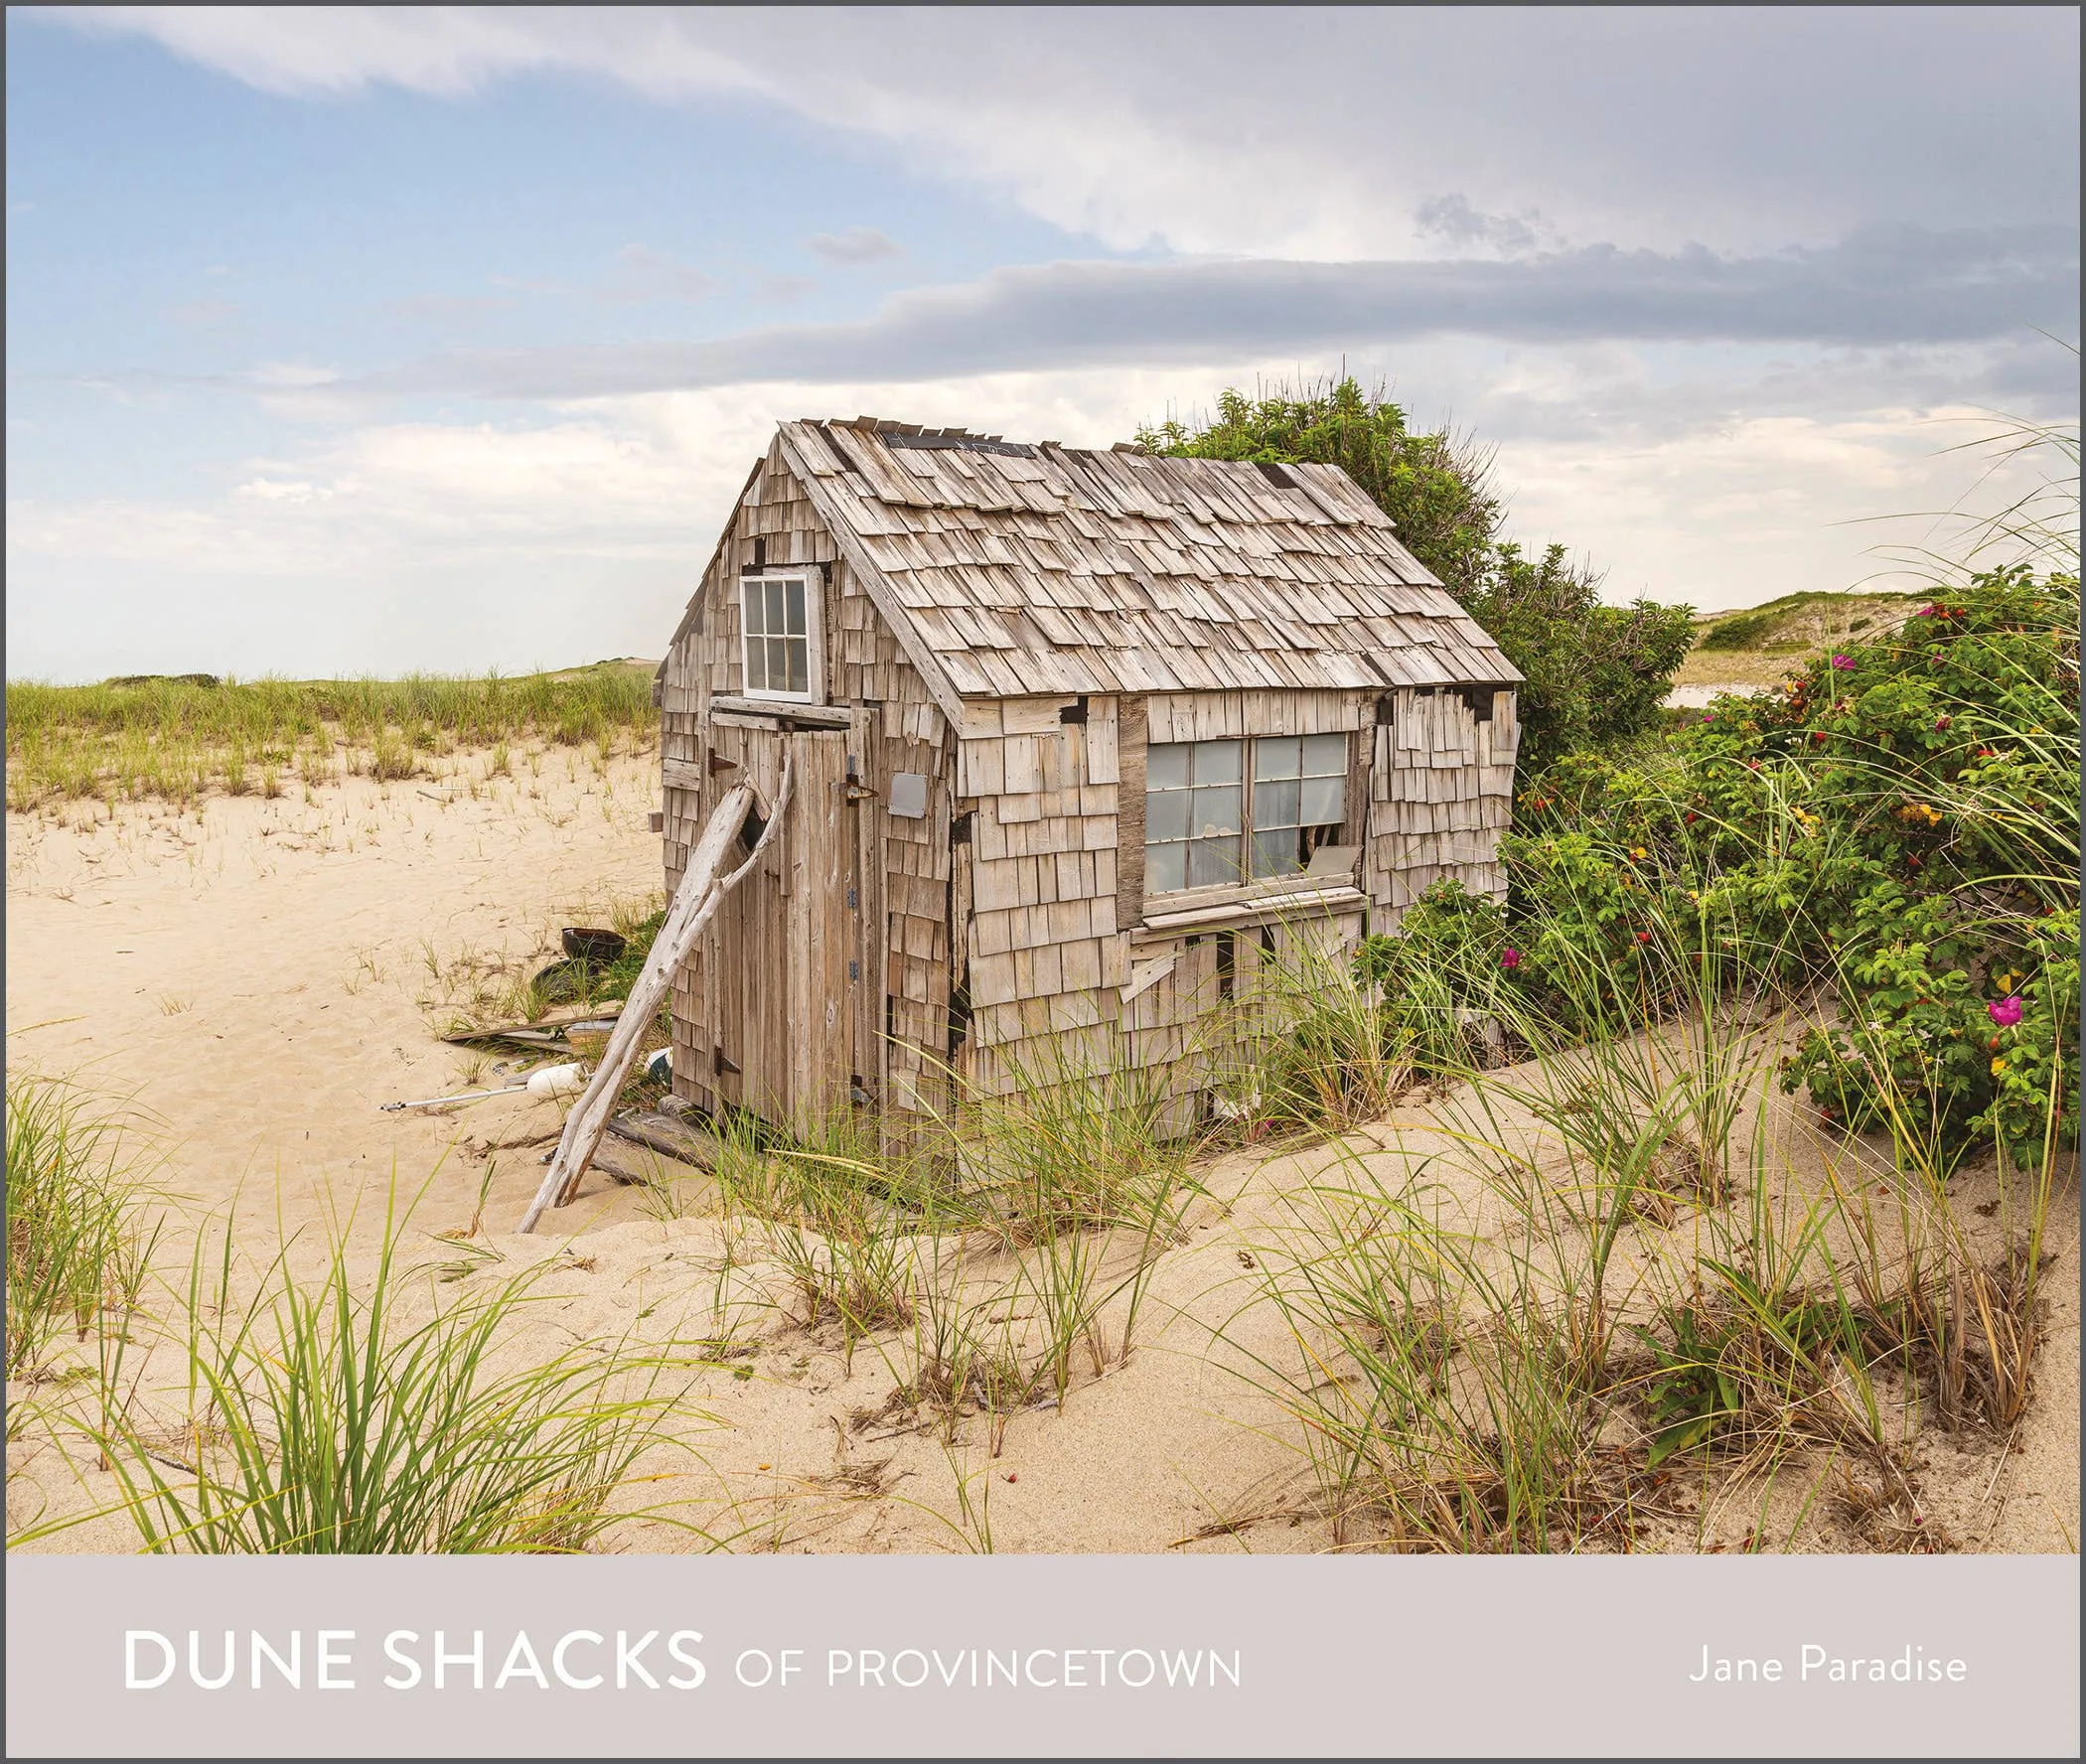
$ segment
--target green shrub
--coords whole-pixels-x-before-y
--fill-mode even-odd
[[[1564,1028],[1606,1010],[1660,1012],[1680,969],[1721,959],[1785,990],[1817,982],[1837,1000],[1839,1024],[1814,1027],[1783,1069],[1785,1088],[1804,1088],[1829,1118],[1857,1129],[1885,1125],[1915,1136],[1945,1169],[1974,1144],[1998,1140],[2015,1160],[2040,1165],[2051,1145],[2077,1137],[2078,607],[2075,579],[2012,568],[1984,574],[1876,640],[1814,659],[1772,695],[1719,697],[1653,752],[1566,755],[1521,792],[1521,829],[1501,843],[1514,891],[1504,933],[1522,948],[1517,985],[1551,991],[1545,1003]],[[1575,965],[1606,977],[1600,999],[1563,983]]]
[[[1539,559],[1526,556],[1513,542],[1498,543],[1474,591],[1458,596],[1466,610],[1490,634],[1525,678],[1516,698],[1521,737],[1517,771],[1531,777],[1558,758],[1579,750],[1620,747],[1656,729],[1672,678],[1693,646],[1692,608],[1637,600],[1624,609],[1601,602],[1597,574],[1568,562],[1564,547],[1553,543]]]
[[[1720,621],[1710,629],[1700,641],[1699,648],[1712,651],[1739,651],[1757,648],[1772,627],[1774,618],[1765,612],[1753,612]]]

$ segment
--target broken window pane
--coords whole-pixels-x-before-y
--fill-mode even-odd
[[[1296,874],[1307,862],[1311,851],[1335,835],[1344,821],[1348,736],[1336,734],[1153,744],[1146,750],[1146,895]]]

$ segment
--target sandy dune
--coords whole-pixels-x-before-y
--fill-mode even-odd
[[[1284,1416],[1237,1376],[1251,1354],[1286,1354],[1279,1318],[1266,1305],[1242,1311],[1287,1193],[1331,1152],[1233,1153],[1197,1172],[1210,1189],[1154,1277],[1139,1349],[1127,1363],[1012,1419],[1001,1457],[987,1458],[973,1419],[952,1455],[932,1432],[876,1420],[897,1381],[874,1341],[845,1356],[830,1333],[803,1331],[760,1295],[759,1269],[716,1217],[649,1217],[642,1190],[590,1175],[580,1200],[533,1240],[510,1237],[561,1118],[556,1104],[505,1099],[442,1114],[379,1112],[380,1102],[462,1088],[470,1060],[434,1038],[467,954],[525,966],[554,953],[557,929],[660,887],[651,758],[588,763],[555,751],[489,782],[480,756],[440,783],[350,781],[281,800],[217,799],[186,814],[156,807],[8,818],[8,1068],[69,1076],[154,1115],[169,1187],[191,1216],[238,1205],[253,1249],[355,1201],[380,1208],[385,1183],[430,1184],[414,1223],[430,1234],[468,1224],[485,1188],[485,1243],[507,1270],[553,1257],[546,1340],[634,1332],[653,1341],[736,1331],[751,1354],[701,1375],[694,1396],[709,1413],[670,1464],[695,1518],[738,1547],[881,1550],[963,1547],[959,1477],[989,1493],[994,1546],[1024,1550],[1291,1549],[1327,1546]],[[2074,1185],[2058,1207],[2040,1397],[2016,1439],[1921,1433],[1910,1455],[1929,1515],[1963,1548],[2074,1549],[2078,1527],[2077,1199]],[[1736,1544],[1760,1519],[1760,1489],[1703,1488],[1639,1546]],[[1444,1105],[1416,1102],[1353,1143],[1372,1159],[1423,1155]],[[1800,1547],[1873,1547],[1820,1503]],[[1804,1504],[1803,1477],[1790,1474],[1767,1498],[1771,1532],[1786,1535]],[[686,1549],[695,1540],[662,1526],[627,1529],[620,1547]],[[53,1548],[127,1548],[113,1524],[63,1534]],[[59,1501],[66,1478],[47,1451],[22,1467]],[[660,1174],[644,1152],[613,1146],[619,1164]],[[1962,1205],[1986,1196],[1990,1172],[1964,1179]],[[1859,1147],[1804,1151],[1859,1160]]]
[[[559,925],[587,921],[611,898],[637,898],[661,888],[657,841],[647,830],[654,763],[619,759],[603,777],[555,751],[471,795],[446,784],[358,780],[276,800],[215,798],[187,815],[161,808],[118,810],[81,830],[82,808],[61,821],[9,816],[7,933],[10,1065],[74,1075],[97,1090],[131,1098],[163,1121],[179,1192],[215,1209],[242,1194],[300,1219],[325,1188],[336,1194],[391,1172],[416,1185],[458,1135],[504,1138],[556,1125],[555,1105],[497,1102],[463,1116],[379,1113],[379,1103],[462,1089],[469,1055],[438,1043],[443,988],[427,959],[447,969],[467,953],[539,963],[555,955]],[[474,1200],[480,1169],[451,1155],[428,1198],[437,1213]],[[515,1161],[496,1186],[494,1208],[518,1213],[526,1176]]]

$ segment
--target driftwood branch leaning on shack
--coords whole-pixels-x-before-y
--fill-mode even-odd
[[[519,1226],[520,1233],[531,1232],[547,1208],[567,1204],[596,1151],[621,1089],[636,1061],[640,1042],[678,968],[726,896],[754,867],[788,811],[794,784],[794,759],[786,763],[774,810],[746,862],[721,877],[717,875],[730,843],[738,837],[757,799],[750,785],[737,785],[721,800],[692,854],[670,911],[628,997],[593,1079],[567,1121],[549,1171]]]

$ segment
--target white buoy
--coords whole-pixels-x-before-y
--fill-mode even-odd
[[[527,1075],[524,1082],[497,1089],[473,1091],[435,1098],[379,1104],[384,1112],[526,1093],[536,1099],[559,1099],[581,1094],[585,1086],[585,1068],[579,1063],[568,1063],[539,1069]]]
[[[584,1067],[576,1062],[538,1069],[528,1075],[525,1088],[530,1096],[537,1098],[555,1098],[576,1095],[585,1089]]]

